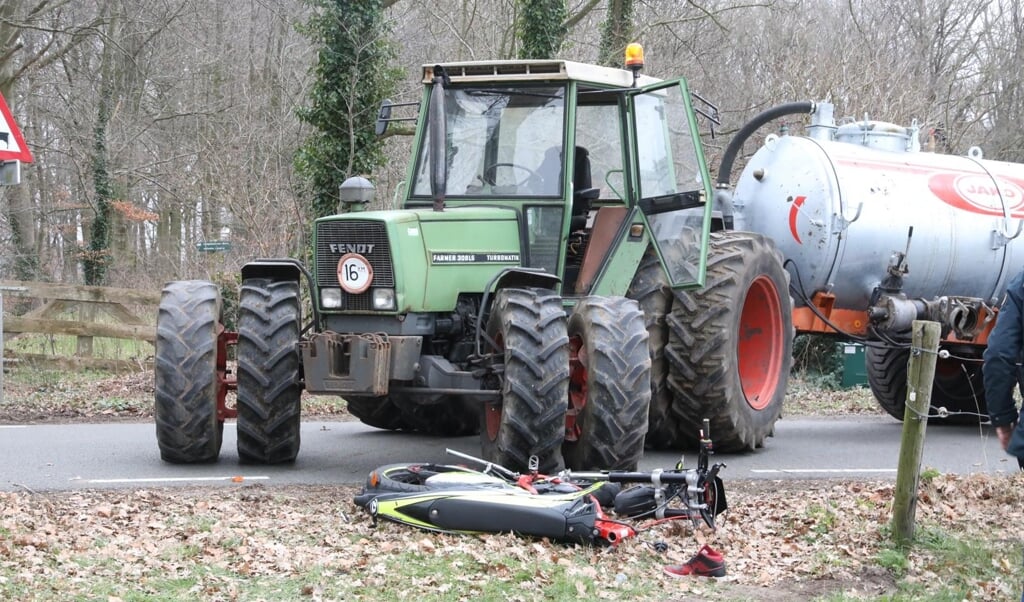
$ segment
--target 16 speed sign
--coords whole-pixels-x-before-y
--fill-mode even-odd
[[[362,255],[355,253],[348,253],[341,257],[337,265],[337,275],[341,288],[351,294],[359,294],[365,292],[373,281],[373,270],[368,260]]]

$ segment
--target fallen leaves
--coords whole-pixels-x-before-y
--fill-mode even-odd
[[[4,380],[4,402],[0,407],[0,423],[46,423],[85,420],[95,422],[151,419],[153,414],[154,374],[152,369],[109,376],[91,372],[71,372],[51,371],[25,367],[12,370],[10,376]],[[303,391],[302,400],[304,416],[329,416],[336,420],[355,419],[346,411],[344,401],[337,397],[309,395]]]
[[[124,374],[98,377],[93,373],[59,372],[20,368],[5,380],[5,402],[0,408],[0,423],[37,422],[62,422],[86,419],[92,421],[140,420],[152,418],[154,387],[154,376],[151,369]],[[786,397],[787,416],[808,415],[818,416],[859,414],[884,415],[867,387],[827,390],[795,376],[790,379]],[[303,391],[302,402],[304,416],[330,417],[335,420],[355,419],[347,412],[343,401],[336,397],[308,395]]]
[[[668,587],[678,595],[710,596],[708,589],[751,587],[783,591],[797,586],[878,592],[892,591],[894,577],[879,567],[877,557],[884,545],[893,491],[889,482],[757,482],[732,483],[730,494],[731,507],[716,532],[680,530],[678,525],[659,526],[611,549],[559,545],[504,534],[465,536],[434,534],[383,522],[375,529],[366,515],[351,510],[351,487],[293,487],[278,489],[250,486],[198,490],[84,491],[46,494],[0,493],[0,594],[52,580],[69,596],[88,591],[95,580],[159,586],[171,577],[186,583],[203,597],[244,598],[247,587],[298,579],[294,592],[310,598],[330,598],[341,582],[348,591],[393,587],[396,571],[412,580],[395,597],[469,597],[486,583],[507,583],[521,600],[543,599],[561,578],[576,597],[615,598]],[[1019,525],[1024,523],[1024,476],[973,475],[968,477],[939,476],[921,484],[920,522],[965,537],[1019,539]],[[661,574],[662,565],[686,561],[705,540],[725,554],[729,576],[715,581],[673,579]],[[979,581],[977,587],[998,597],[1015,586],[1020,544],[992,561],[1001,579]],[[927,586],[942,581],[953,568],[934,565],[925,550],[914,550],[907,559],[906,579]],[[397,564],[411,557],[442,564],[446,571],[422,573]],[[669,543],[666,555],[653,550],[656,541]],[[128,590],[115,590],[110,597],[124,596]]]
[[[159,489],[47,493],[0,493],[0,599],[25,591],[41,591],[40,598],[77,597],[114,600],[149,593],[171,598],[266,599],[484,598],[497,584],[508,587],[500,597],[515,600],[573,597],[604,599],[664,599],[666,592],[683,599],[808,599],[840,591],[873,597],[893,592],[896,577],[878,561],[885,547],[895,488],[889,481],[726,481],[731,507],[716,532],[696,531],[678,522],[662,525],[612,549],[591,549],[523,539],[507,534],[471,536],[439,535],[383,522],[375,529],[367,516],[352,505],[352,487],[268,487],[238,482],[215,489]],[[917,510],[918,524],[982,542],[999,551],[991,559],[996,578],[973,582],[975,599],[1007,599],[1018,594],[1024,501],[1024,475],[982,475],[929,477],[920,483]],[[120,384],[108,380],[94,387],[48,387],[33,399],[47,398],[46,405],[13,406],[47,420],[62,416],[88,416],[108,410],[82,401],[111,395],[135,399],[119,416],[137,417],[151,411],[151,373]],[[729,574],[716,580],[670,578],[662,573],[662,565],[684,562],[705,542],[724,553]],[[907,555],[904,579],[929,589],[956,575],[957,567],[941,565],[927,549],[916,548]],[[841,412],[861,402],[862,393],[852,392],[829,396]],[[668,552],[660,555],[653,550],[654,542],[668,543]],[[443,567],[420,573],[419,565]]]

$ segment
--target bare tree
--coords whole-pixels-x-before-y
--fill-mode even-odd
[[[299,255],[304,251],[308,197],[294,181],[292,157],[308,133],[295,114],[307,101],[315,50],[295,25],[308,21],[311,9],[301,0],[238,0],[230,3],[195,0],[3,0],[0,4],[0,90],[11,104],[36,158],[19,187],[0,189],[0,276],[83,279],[80,251],[97,238],[94,216],[107,214],[106,282],[155,286],[167,279],[236,272],[243,260],[260,255]],[[943,151],[962,152],[974,144],[984,148],[989,158],[1024,160],[1024,138],[1016,124],[1024,108],[1024,9],[1010,0],[690,0],[566,0],[561,24],[566,34],[556,57],[587,62],[614,62],[627,41],[641,42],[646,50],[646,73],[661,78],[687,77],[691,87],[721,107],[725,137],[706,141],[711,164],[730,133],[769,105],[795,100],[827,100],[836,103],[838,114],[909,124],[915,118]],[[523,0],[381,0],[404,78],[392,101],[417,100],[422,91],[422,65],[438,61],[508,59],[517,55],[516,14]],[[388,207],[407,176],[411,139],[388,138],[386,163],[372,174],[378,187],[377,206]],[[196,244],[229,240],[229,252],[202,253]],[[97,159],[103,156],[109,191],[99,193]],[[622,26],[614,36],[605,32],[608,22]],[[103,124],[103,148],[96,147],[98,126]]]

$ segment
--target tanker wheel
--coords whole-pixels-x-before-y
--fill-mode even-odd
[[[673,396],[667,382],[669,367],[664,351],[668,336],[666,321],[672,302],[671,289],[654,249],[648,249],[630,286],[627,296],[637,301],[643,313],[645,325],[649,339],[649,353],[651,364],[651,397],[645,445],[654,449],[670,449],[678,446],[678,426],[671,410]]]
[[[869,386],[880,407],[891,416],[902,421],[904,417],[909,353],[909,349],[901,347],[886,347],[880,348],[869,344],[865,350],[865,362]]]
[[[687,445],[697,445],[701,420],[708,418],[715,448],[724,451],[747,451],[762,446],[781,413],[791,361],[792,342],[794,334],[788,289],[789,275],[783,268],[781,255],[771,240],[759,234],[744,232],[717,232],[710,234],[705,287],[701,289],[677,291],[668,320],[669,342],[666,352],[670,365],[669,385],[674,395],[672,410],[681,426],[680,436]]]
[[[499,289],[491,307],[486,330],[491,351],[496,354],[494,367],[500,376],[500,400],[483,404],[481,414],[481,450],[484,459],[520,472],[528,470],[530,456],[537,455],[539,462],[539,471],[551,474],[564,466],[561,450],[564,434],[569,384],[569,349],[565,313],[560,295],[548,289]]]
[[[400,430],[407,431],[414,429],[406,419],[401,410],[389,396],[374,397],[359,397],[346,398],[347,410],[366,425],[376,428],[396,431]]]
[[[945,424],[976,424],[987,414],[982,377],[982,364],[978,359],[953,357],[940,358],[936,360],[935,377],[933,381],[929,422]],[[869,386],[880,407],[891,416],[902,421],[905,417],[909,352],[909,348],[883,347],[867,346],[865,357]],[[944,407],[951,412],[965,412],[942,418],[935,415],[937,407]]]
[[[447,396],[442,400],[425,403],[415,400],[416,396],[404,395],[400,396],[394,395],[392,397],[400,408],[404,421],[416,431],[433,436],[452,437],[472,435],[478,434],[480,426],[478,405],[472,405],[464,401],[461,397]]]
[[[933,421],[948,424],[976,424],[988,418],[987,405],[985,397],[982,369],[983,364],[980,354],[972,352],[963,353],[954,350],[954,356],[946,358],[937,358],[936,371],[932,392],[932,405],[945,408],[952,414],[945,418],[932,419]]]
[[[300,446],[301,385],[299,343],[301,324],[301,309],[298,283],[294,281],[278,281],[251,277],[242,282],[239,300],[237,359],[238,364],[237,387],[237,447],[240,460],[244,462],[272,464],[295,461]]]
[[[576,470],[604,469],[609,470],[635,470],[643,452],[651,395],[651,365],[647,334],[642,313],[634,300],[618,297],[586,297],[579,301],[569,317],[570,367],[569,408],[563,452],[568,468]]]
[[[158,312],[155,351],[155,396],[154,415],[158,445],[163,461],[175,463],[215,462],[221,449],[223,425],[217,414],[218,379],[217,375],[218,331],[221,303],[220,291],[213,283],[202,281],[178,281],[169,283],[163,290]]]

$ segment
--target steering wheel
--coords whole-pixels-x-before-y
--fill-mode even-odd
[[[492,186],[496,185],[496,176],[497,168],[502,167],[507,167],[511,169],[518,169],[528,173],[527,177],[515,183],[515,186],[520,187],[532,180],[541,180],[537,173],[531,169],[521,165],[509,162],[499,162],[488,165],[484,168],[481,177],[484,182]]]

